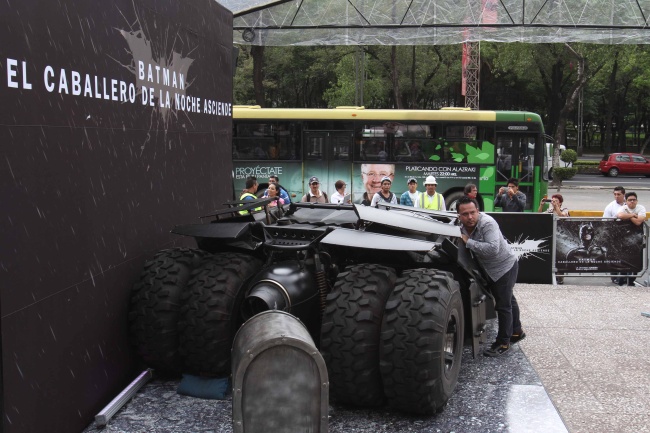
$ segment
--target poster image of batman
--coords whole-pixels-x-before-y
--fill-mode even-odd
[[[557,223],[556,244],[556,266],[559,273],[596,273],[629,272],[638,273],[643,269],[643,256],[644,244],[643,227],[636,226],[625,221],[582,219],[570,219],[559,219]]]

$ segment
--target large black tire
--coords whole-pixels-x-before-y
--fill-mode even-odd
[[[461,363],[464,331],[463,306],[459,286],[450,273],[429,269],[407,270],[398,280],[386,307],[381,333],[380,362],[384,391],[391,406],[402,411],[418,414],[432,414],[441,410],[449,399],[457,383]]]
[[[179,339],[177,329],[181,303],[181,295],[185,289],[193,269],[197,267],[203,258],[210,257],[209,253],[200,250],[183,248],[175,248],[158,252],[153,259],[146,262],[139,281],[133,286],[129,317],[132,341],[138,354],[146,364],[163,374],[178,374],[182,372],[182,362],[179,352]]]
[[[244,284],[261,266],[261,262],[250,255],[238,253],[219,253],[201,263],[201,267],[194,272],[183,297],[183,303],[179,325],[180,339],[180,350],[184,360],[186,371],[195,374],[215,376],[231,373],[231,349],[235,333],[243,322],[241,308],[244,296]]]
[[[396,278],[395,271],[391,268],[373,264],[363,264],[350,267],[338,276],[334,287],[328,295],[321,328],[321,351],[328,368],[330,384],[330,396],[339,402],[359,406],[377,406],[385,401],[379,368],[379,342],[381,325],[386,303],[395,283]]]

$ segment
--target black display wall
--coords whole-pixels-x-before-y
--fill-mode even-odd
[[[138,374],[128,342],[127,315],[130,290],[144,263],[155,251],[185,242],[168,233],[175,224],[191,223],[231,198],[232,14],[213,0],[120,0],[104,2],[82,0],[10,1],[0,3],[0,90],[0,202],[2,206],[0,277],[2,376],[4,406],[3,427],[5,432],[72,432],[84,430],[96,413]]]

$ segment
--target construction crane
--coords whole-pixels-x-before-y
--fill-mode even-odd
[[[463,45],[462,70],[462,93],[465,97],[465,107],[475,110],[479,110],[479,96],[480,74],[480,42],[465,42]]]

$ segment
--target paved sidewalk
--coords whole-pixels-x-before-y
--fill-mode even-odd
[[[635,433],[650,432],[650,318],[642,316],[640,312],[650,312],[650,287],[620,287],[604,281],[597,285],[584,285],[579,278],[567,278],[567,285],[558,286],[518,284],[515,289],[527,335],[526,339],[520,343],[522,350],[539,376],[547,392],[569,431],[573,433]]]

